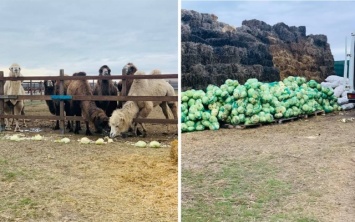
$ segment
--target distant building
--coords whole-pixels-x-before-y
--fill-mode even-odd
[[[342,61],[334,61],[334,70],[337,76],[341,76],[341,78],[344,74],[344,60],[340,60]],[[347,66],[349,69],[349,62],[348,60]]]

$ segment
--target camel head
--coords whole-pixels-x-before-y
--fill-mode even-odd
[[[128,63],[123,67],[122,71],[122,75],[132,75],[137,71],[137,67],[132,63]]]
[[[99,75],[101,76],[104,75],[102,76],[111,75],[111,70],[107,65],[103,65],[99,70]]]
[[[21,67],[17,64],[15,63],[11,65],[9,69],[10,71],[10,76],[14,77],[18,77],[21,76],[20,69],[21,71]]]
[[[54,88],[55,82],[54,80],[45,80],[44,83],[44,87],[47,88]]]

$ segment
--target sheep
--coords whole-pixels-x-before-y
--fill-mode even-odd
[[[4,114],[24,115],[24,100],[10,99],[5,99],[4,102]],[[25,95],[25,91],[22,85],[22,81],[6,81],[4,85],[4,95]],[[12,77],[22,77],[21,71],[21,67],[17,64],[15,63],[10,66],[9,71],[10,69],[9,76]],[[19,123],[17,118],[15,118],[15,126],[16,124],[14,131],[16,132],[20,131]],[[6,124],[5,128],[9,130],[11,129],[8,119],[5,119],[5,124]],[[24,119],[24,127],[26,127],[26,124]]]
[[[111,127],[110,137],[114,137],[121,133],[122,137],[127,137],[127,132],[130,127],[131,127],[133,119],[136,118],[139,111],[139,108],[136,102],[132,101],[128,101],[123,105],[122,109],[119,109],[115,110],[109,120],[109,124]],[[112,130],[113,125],[115,128],[115,133],[113,133],[113,128]]]
[[[135,75],[133,74],[137,71],[137,67],[132,63],[128,63],[123,67],[122,72],[122,74],[125,75]],[[126,82],[126,93],[128,94],[130,90],[131,86],[133,82],[133,79],[127,79]],[[121,95],[122,87],[122,80],[120,80],[117,85],[118,90],[120,93]],[[118,108],[122,108],[124,103],[123,101],[118,101]]]
[[[108,96],[112,95],[113,96],[117,96],[118,94],[118,90],[115,85],[114,85],[112,80],[98,80],[94,88],[93,95]],[[104,110],[107,116],[109,117],[111,116],[113,111],[117,108],[117,101],[95,101],[97,107],[98,107]],[[111,70],[107,65],[103,65],[99,70],[99,76],[110,76],[111,74]]]
[[[146,118],[155,106],[160,105],[166,119],[169,119],[168,106],[172,112],[175,120],[177,117],[177,102],[147,101],[129,101],[123,105],[122,109],[116,109],[111,116],[109,121],[109,125],[111,128],[110,137],[115,137],[121,134],[124,138],[133,120],[136,117]],[[133,82],[128,96],[176,96],[173,88],[169,83],[164,80],[160,79],[135,79]],[[146,134],[146,129],[144,125],[145,124],[141,124],[143,131],[143,136],[147,135]],[[137,71],[134,75],[143,75],[146,74],[142,71]],[[151,74],[160,74],[160,71],[154,70]],[[136,132],[136,127],[134,131]]]
[[[109,119],[103,110],[97,107],[94,101],[75,101],[71,100],[70,103],[71,114],[74,115],[83,117],[85,121],[86,125],[86,135],[92,135],[92,134],[89,128],[89,122],[93,123],[96,129],[96,133],[101,133],[104,128],[108,127],[108,121]],[[87,80],[72,80],[67,90],[67,95],[81,95],[92,96],[92,91],[90,86]],[[78,134],[80,129],[80,121],[76,121],[76,124],[74,132],[76,134]],[[85,72],[74,73],[73,76],[86,76]]]

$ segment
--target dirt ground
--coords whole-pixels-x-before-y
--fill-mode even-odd
[[[15,134],[8,131],[0,133],[0,221],[177,221],[178,215],[178,184],[177,165],[172,162],[170,156],[170,143],[177,138],[177,126],[171,125],[171,132],[166,135],[162,134],[166,128],[162,125],[147,124],[147,138],[136,138],[130,137],[126,139],[118,138],[112,143],[103,145],[87,144],[80,144],[77,140],[85,136],[83,131],[79,136],[71,133],[60,134],[59,130],[53,131],[54,122],[45,120],[27,121],[28,129],[34,132],[24,131],[22,135],[28,138],[38,134],[45,137],[43,141],[34,141],[28,140],[16,142],[4,139],[5,136]],[[26,115],[50,115],[44,104],[35,102],[26,106]],[[140,140],[147,142],[155,140],[162,144],[162,148],[137,148],[133,144]],[[157,118],[163,118],[161,110],[157,109],[148,117]],[[57,143],[53,141],[65,137],[71,140],[68,144]],[[103,138],[100,134],[88,137],[92,140]],[[36,132],[39,128],[40,132]]]
[[[289,220],[269,220],[264,218],[272,218],[272,214],[285,215],[291,212],[297,212],[297,215],[306,215],[310,220],[290,220],[294,221],[314,221],[331,222],[354,221],[355,214],[355,110],[317,116],[281,124],[270,125],[247,129],[222,129],[215,131],[207,131],[182,134],[182,148],[181,152],[182,166],[182,212],[193,208],[197,199],[202,197],[204,203],[210,204],[217,200],[216,196],[211,194],[210,188],[216,186],[215,190],[224,188],[222,182],[229,178],[218,179],[218,184],[211,175],[218,175],[224,168],[232,163],[240,163],[247,162],[252,163],[263,162],[272,167],[277,179],[290,185],[291,189],[290,193],[281,197],[277,203],[266,209],[261,216],[262,220],[256,220],[250,217],[248,221],[291,221]],[[191,176],[187,180],[186,171],[191,175],[200,175],[204,173],[205,177],[195,184],[191,182]],[[251,187],[259,181],[255,180],[248,183]],[[250,197],[248,207],[254,199]],[[345,123],[340,120],[346,119]]]

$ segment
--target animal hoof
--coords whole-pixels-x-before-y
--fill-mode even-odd
[[[86,131],[86,135],[89,136],[93,135],[90,131]]]
[[[75,130],[74,133],[75,134],[79,134],[79,131]]]
[[[137,128],[136,135],[136,136],[140,136],[144,134],[138,129]]]

